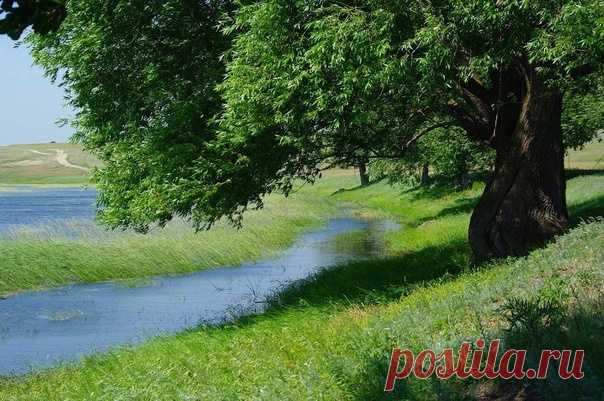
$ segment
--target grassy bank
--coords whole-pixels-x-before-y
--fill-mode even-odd
[[[172,223],[164,230],[158,230],[146,236],[133,233],[108,233],[90,223],[76,221],[63,223],[58,226],[48,225],[37,226],[13,234],[11,240],[0,240],[0,295],[26,289],[57,286],[68,283],[138,279],[156,275],[186,273],[224,265],[236,265],[243,262],[271,256],[289,245],[305,230],[321,224],[327,217],[336,213],[335,202],[329,199],[322,200],[308,194],[297,194],[290,199],[274,196],[269,199],[265,210],[251,212],[245,219],[243,228],[238,230],[227,224],[220,224],[210,231],[195,233],[189,225],[183,222]],[[71,239],[61,235],[62,231],[76,232],[79,239]]]
[[[245,216],[244,229],[238,230],[226,224],[219,224],[210,232],[195,233],[185,222],[176,222],[147,236],[130,233],[109,233],[86,221],[47,222],[19,228],[13,232],[0,235],[0,298],[17,291],[58,286],[70,283],[116,280],[135,280],[156,275],[186,273],[217,266],[234,265],[272,255],[291,244],[300,233],[325,221],[327,217],[336,214],[336,203],[330,198],[317,198],[313,193],[303,192],[286,200],[278,195],[268,198],[265,210],[252,212]],[[99,165],[97,160],[82,150],[77,144],[47,144],[0,146],[0,190],[14,190],[15,186],[79,186],[89,183],[87,171]]]
[[[405,228],[388,236],[392,258],[345,265],[318,275],[279,296],[269,314],[247,318],[225,327],[196,329],[174,337],[154,340],[144,346],[86,359],[80,364],[16,379],[5,379],[0,385],[0,400],[370,400],[481,400],[512,399],[522,389],[512,382],[502,386],[470,382],[408,381],[399,386],[393,396],[382,392],[391,347],[396,346],[440,349],[480,337],[505,339],[507,346],[524,346],[536,350],[544,346],[587,350],[588,380],[578,383],[563,383],[554,379],[538,384],[537,390],[548,400],[586,399],[603,393],[604,345],[600,336],[604,294],[604,221],[576,225],[572,232],[544,250],[535,251],[530,257],[506,261],[476,270],[469,269],[466,233],[470,210],[480,192],[480,187],[446,196],[436,190],[409,191],[379,183],[367,188],[340,191],[356,185],[356,176],[336,171],[315,187],[305,190],[311,198],[338,192],[329,198],[354,207],[355,212],[364,215],[386,215],[407,224]],[[604,174],[579,176],[569,182],[569,203],[574,216],[600,215],[604,201]],[[511,313],[523,317],[514,330],[509,330]]]

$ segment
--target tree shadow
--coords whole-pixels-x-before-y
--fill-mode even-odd
[[[538,399],[549,400],[594,399],[604,398],[604,338],[601,334],[604,322],[604,290],[586,287],[583,288],[584,293],[576,294],[567,305],[557,302],[557,294],[547,297],[532,297],[522,300],[512,299],[506,305],[517,318],[513,322],[509,319],[511,314],[507,314],[508,323],[507,328],[499,333],[507,349],[528,349],[527,367],[538,367],[541,351],[546,349],[565,350],[585,350],[585,359],[583,367],[585,378],[581,380],[562,380],[557,373],[559,366],[557,361],[551,364],[547,379],[538,381],[516,381],[516,388],[524,387],[530,389]],[[483,400],[497,400],[501,393],[508,390],[501,381],[494,389],[492,396]],[[543,304],[549,305],[544,313]]]
[[[373,301],[386,301],[399,298],[419,283],[423,283],[439,279],[444,276],[453,277],[469,266],[471,251],[466,239],[456,239],[445,245],[428,247],[415,252],[395,257],[354,262],[328,268],[310,278],[294,284],[271,300],[274,305],[298,305],[303,298],[305,303],[316,305],[345,301],[349,303]],[[604,195],[573,205],[570,209],[573,227],[584,220],[604,215]],[[472,211],[478,197],[457,200],[457,205],[443,210],[428,220]]]
[[[362,185],[360,184],[354,187],[348,188],[341,188],[332,193],[331,196],[335,196],[340,194],[349,193],[355,192],[360,190],[370,188],[383,181],[384,180],[380,179],[378,180],[374,180],[370,181],[368,185]]]
[[[569,207],[569,212],[571,220],[571,226],[575,226],[584,220],[588,220],[591,218],[604,216],[604,195],[589,199],[581,203],[576,204]]]
[[[384,304],[401,298],[422,285],[453,279],[469,266],[470,248],[465,240],[457,240],[443,246],[426,248],[419,251],[395,257],[376,259],[347,263],[326,268],[308,278],[294,283],[266,300],[268,307],[263,314],[246,314],[244,310],[234,321],[217,326],[219,330],[231,327],[236,329],[257,324],[268,318],[274,318],[295,308],[300,308],[344,305],[342,306],[377,304]],[[199,326],[211,331],[216,328],[213,324]]]
[[[531,321],[526,324],[506,325],[504,329],[491,333],[487,340],[501,339],[500,358],[503,351],[510,349],[528,350],[525,369],[538,367],[542,350],[585,350],[585,358],[583,369],[585,376],[582,380],[562,380],[558,374],[559,362],[552,359],[546,379],[538,380],[469,379],[462,381],[458,379],[443,380],[433,377],[426,380],[411,379],[397,382],[394,393],[385,393],[383,387],[388,371],[389,359],[379,354],[364,361],[364,373],[360,379],[369,385],[361,390],[354,399],[363,400],[370,399],[376,401],[398,400],[419,401],[436,399],[446,401],[521,401],[582,400],[604,400],[604,337],[601,333],[604,322],[604,300],[601,296],[598,300],[582,301],[569,312],[552,310],[550,314],[560,313],[559,317],[548,315],[538,317],[538,322]],[[529,299],[527,305],[538,308],[538,301]],[[427,339],[426,346],[431,343]],[[465,339],[469,341],[477,339]]]
[[[459,199],[455,201],[455,205],[444,209],[439,212],[434,218],[438,218],[464,213],[471,213],[474,209],[480,198],[480,196],[476,196],[469,198]]]
[[[604,175],[604,169],[566,169],[565,173],[566,175],[567,180],[570,180],[574,178],[585,176],[592,176],[596,175],[599,176]]]
[[[421,187],[419,186],[406,189],[401,193],[411,193],[411,200],[420,199],[428,199],[433,200],[440,199],[446,196],[450,196],[451,194],[462,193],[468,189],[463,189],[457,186],[451,184],[443,183],[436,183],[428,187]]]
[[[426,380],[410,379],[397,382],[394,393],[385,393],[383,389],[389,366],[389,353],[394,345],[387,339],[388,333],[384,332],[384,341],[379,343],[372,342],[370,347],[380,347],[384,349],[370,349],[365,345],[357,353],[364,356],[363,368],[354,380],[365,385],[357,388],[354,399],[379,401],[394,400],[422,401],[436,399],[446,401],[499,401],[604,400],[604,337],[602,333],[604,326],[604,289],[601,285],[601,278],[592,278],[593,274],[599,275],[601,270],[590,271],[586,271],[563,291],[566,295],[551,290],[535,292],[525,289],[520,297],[516,297],[513,286],[495,298],[503,297],[499,307],[482,309],[482,305],[493,303],[493,295],[485,295],[473,301],[478,305],[476,311],[482,330],[492,321],[495,313],[500,323],[486,331],[482,336],[487,342],[497,339],[501,340],[499,358],[506,349],[528,350],[525,368],[538,368],[542,350],[585,350],[585,360],[583,366],[584,380],[564,380],[558,376],[559,363],[555,359],[551,361],[548,376],[541,380],[476,380],[472,379],[464,380],[453,379],[445,381],[432,377]],[[416,351],[433,347],[434,338],[417,338],[410,329],[408,344]],[[441,322],[436,318],[423,330],[438,334]],[[476,337],[460,339],[451,348],[458,349],[462,341],[475,341]],[[446,341],[446,334],[440,338]]]
[[[436,280],[454,277],[460,273],[469,265],[470,249],[465,240],[458,240],[441,247],[428,247],[415,252],[395,257],[355,262],[341,265],[326,269],[307,279],[294,284],[271,300],[273,306],[284,306],[299,305],[302,300],[305,305],[325,305],[343,302],[347,304],[362,303],[362,304],[387,302],[395,299],[399,299],[419,285]]]

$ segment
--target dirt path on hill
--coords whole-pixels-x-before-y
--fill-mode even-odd
[[[73,164],[68,161],[68,154],[62,150],[58,149],[54,149],[57,153],[56,157],[56,161],[61,165],[65,167],[79,169],[87,172],[91,169],[85,167]]]
[[[73,164],[69,162],[68,157],[68,153],[60,149],[51,149],[56,152],[56,156],[55,161],[59,164],[65,167],[77,169],[88,172],[90,169],[85,167]],[[36,154],[49,156],[53,154],[50,153],[40,152],[40,151],[29,149],[29,151]]]

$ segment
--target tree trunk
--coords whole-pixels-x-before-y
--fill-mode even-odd
[[[468,171],[463,171],[459,177],[459,181],[458,183],[460,188],[464,190],[470,188],[472,183],[470,175]]]
[[[496,149],[497,155],[494,176],[488,184],[472,216],[469,232],[470,242],[477,264],[495,257],[518,256],[527,254],[533,248],[542,246],[555,236],[563,233],[568,224],[568,216],[565,191],[564,153],[561,130],[562,94],[549,90],[538,80],[535,71],[525,71],[525,88],[518,113],[513,113],[513,120],[503,118],[496,126]]]
[[[420,181],[420,186],[425,187],[429,185],[430,184],[429,165],[428,163],[424,163],[422,166],[421,176]]]
[[[360,178],[361,186],[367,186],[371,183],[369,177],[365,163],[360,163],[358,167],[359,169]]]

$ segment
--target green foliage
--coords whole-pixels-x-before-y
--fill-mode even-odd
[[[420,140],[419,147],[424,161],[434,168],[436,174],[442,177],[447,181],[459,184],[472,172],[485,172],[492,168],[494,161],[494,151],[481,143],[477,143],[468,139],[460,130],[451,131],[437,130],[433,135],[429,135]]]
[[[565,319],[565,312],[563,306],[558,301],[551,299],[528,299],[512,297],[501,308],[501,312],[508,324],[508,330],[513,335],[519,332],[532,339],[538,339],[554,327],[559,327]]]
[[[214,86],[222,77],[225,68],[219,58],[229,41],[217,31],[218,18],[223,9],[223,1],[201,2],[189,0],[154,1],[120,1],[109,3],[99,0],[67,1],[68,16],[57,33],[42,37],[32,37],[35,58],[55,79],[60,69],[66,69],[65,79],[71,94],[71,103],[78,111],[74,124],[77,130],[76,139],[105,162],[105,168],[96,173],[95,180],[101,190],[101,218],[112,226],[131,226],[144,230],[152,222],[164,223],[175,214],[188,215],[203,196],[212,196],[193,183],[209,172],[204,169],[203,153],[209,151],[205,144],[216,135],[209,120],[220,110],[220,102]]]
[[[566,94],[564,125],[567,146],[579,147],[593,136],[593,128],[602,122],[599,86],[595,84],[604,60],[604,11],[600,0],[471,1],[318,1],[286,0],[197,2],[190,0],[105,2],[98,0],[68,1],[68,17],[58,33],[33,40],[36,59],[53,76],[63,69],[73,105],[80,111],[76,120],[79,140],[101,157],[106,166],[95,176],[102,193],[101,218],[112,226],[130,226],[144,231],[152,222],[163,224],[175,216],[191,215],[200,227],[226,216],[237,222],[248,207],[261,207],[264,195],[274,192],[289,193],[296,179],[313,182],[327,163],[352,164],[361,158],[400,158],[421,147],[414,158],[430,159],[437,170],[455,175],[488,159],[482,146],[458,142],[458,128],[471,140],[491,146],[501,108],[518,103],[519,70],[530,68],[550,89]],[[422,135],[444,126],[455,127],[424,140]],[[477,93],[483,103],[476,107]]]
[[[567,93],[565,99],[562,123],[564,143],[567,149],[579,149],[594,138],[596,133],[604,127],[604,84],[604,72],[596,75],[590,76],[590,79],[584,79],[576,83]]]
[[[27,27],[32,26],[34,31],[39,33],[44,34],[56,29],[61,23],[65,17],[66,12],[63,0],[2,0],[0,3],[0,20],[0,34],[6,34],[14,40],[18,39]]]
[[[399,159],[392,160],[380,159],[373,161],[371,165],[371,174],[376,178],[383,177],[394,183],[406,183],[414,186],[419,182],[422,166],[426,164],[430,167],[430,173],[439,180],[441,184],[452,184],[462,186],[467,185],[471,173],[481,173],[488,172],[494,164],[494,151],[483,144],[472,141],[459,129],[438,129],[426,135],[417,141],[416,146]]]

